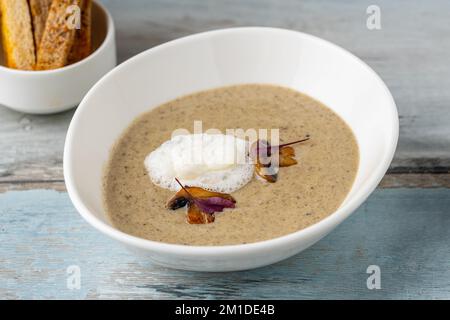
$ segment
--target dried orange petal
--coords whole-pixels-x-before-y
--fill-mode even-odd
[[[201,211],[195,203],[190,203],[188,206],[187,218],[187,222],[190,224],[203,224],[210,223],[214,222],[215,218],[214,214],[209,214]]]
[[[191,224],[202,224],[215,222],[215,212],[221,212],[226,208],[234,208],[236,201],[231,195],[223,193],[209,191],[199,187],[193,187],[183,186],[179,180],[175,178],[181,187],[181,190],[176,193],[167,203],[166,206],[168,209],[175,210],[187,205],[187,222]]]
[[[273,168],[269,166],[270,167],[263,166],[259,164],[256,164],[255,167],[255,171],[257,175],[265,180],[270,183],[274,183],[277,181],[278,175]]]
[[[279,152],[279,166],[282,167],[286,167],[294,165],[298,163],[293,157],[295,157],[295,151],[292,147],[288,146],[289,147],[282,147]]]

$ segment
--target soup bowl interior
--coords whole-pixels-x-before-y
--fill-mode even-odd
[[[68,192],[74,204],[83,217],[95,227],[101,231],[146,255],[159,264],[182,269],[204,271],[223,271],[249,269],[269,264],[298,253],[323,237],[355,210],[375,188],[385,173],[393,157],[398,137],[398,118],[395,104],[389,91],[380,78],[364,63],[346,51],[328,42],[306,34],[286,30],[267,28],[238,28],[213,31],[191,36],[170,42],[142,53],[119,66],[107,75],[91,89],[78,108],[68,131],[64,157],[64,170]],[[325,219],[307,228],[280,238],[251,244],[215,247],[201,247],[166,244],[141,239],[122,233],[111,225],[105,213],[102,201],[102,176],[111,148],[123,131],[139,115],[165,102],[190,93],[223,86],[248,83],[261,83],[285,86],[307,94],[325,104],[343,118],[354,132],[360,149],[360,161],[356,179],[350,192],[338,210]]]

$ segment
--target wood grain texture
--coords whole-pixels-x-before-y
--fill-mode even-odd
[[[399,174],[392,173],[384,176],[384,177],[379,186],[381,188],[450,188],[450,174],[413,174],[415,173]],[[1,193],[1,187],[0,190]]]
[[[37,116],[25,115],[2,108],[0,111],[0,182],[32,181],[33,180],[59,180],[63,179],[62,160],[64,141],[66,133],[73,111],[50,116]]]
[[[348,49],[360,57],[378,72],[392,90],[400,112],[401,135],[398,150],[390,171],[397,173],[408,172],[417,173],[430,172],[449,173],[450,163],[450,113],[448,109],[450,102],[450,65],[447,60],[450,49],[450,25],[448,21],[450,2],[446,0],[422,1],[418,0],[376,1],[381,10],[382,30],[371,31],[366,28],[366,9],[373,1],[293,0],[202,1],[196,0],[135,0],[131,1],[113,0],[102,0],[111,11],[116,22],[119,60],[123,61],[144,50],[170,40],[198,32],[226,27],[256,25],[288,28],[305,32],[322,37]],[[65,133],[73,111],[51,116],[25,116],[0,106],[0,181],[43,180],[62,180],[62,155]]]
[[[380,183],[379,188],[450,188],[450,174],[387,174]],[[23,180],[19,181],[0,181],[0,194],[10,191],[20,191],[38,189],[53,190],[62,192],[66,191],[64,180]]]
[[[328,236],[299,255],[274,265],[250,271],[218,274],[187,272],[166,269],[151,264],[145,259],[126,250],[120,245],[87,225],[75,211],[66,193],[45,190],[15,191],[0,194],[0,299],[17,298],[131,299],[177,299],[181,298],[204,299],[262,299],[266,298],[283,299],[414,299],[450,299],[450,251],[448,245],[450,241],[449,225],[450,189],[386,189],[376,191],[362,207]],[[369,265],[378,265],[381,269],[381,290],[368,290],[366,286],[367,277],[366,270]],[[67,285],[67,268],[73,264],[81,268],[81,290],[68,290]]]
[[[327,237],[303,253],[275,265],[251,271],[221,274],[182,272],[158,267],[133,254],[86,224],[76,212],[64,191],[62,155],[65,136],[73,111],[50,116],[23,115],[0,106],[0,252],[0,299],[13,298],[137,299],[224,298],[327,299],[450,299],[450,252],[449,248],[450,198],[450,189],[450,90],[450,66],[447,61],[450,47],[449,1],[380,0],[375,3],[381,8],[382,30],[370,32],[366,27],[366,9],[374,1],[292,0],[203,1],[197,0],[101,0],[111,11],[116,23],[119,60],[123,61],[148,48],[176,38],[203,31],[227,27],[257,25],[287,28],[307,32],[334,42],[359,56],[380,74],[392,91],[400,112],[401,135],[398,150],[390,171],[381,184],[382,189],[378,189],[360,209]],[[382,290],[366,289],[366,268],[372,264],[380,265],[382,275]],[[81,290],[67,290],[67,266],[76,265],[81,268]]]

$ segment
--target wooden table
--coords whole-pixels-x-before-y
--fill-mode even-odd
[[[411,299],[450,298],[450,58],[450,24],[448,20],[449,0],[422,1],[418,0],[399,1],[379,0],[375,2],[381,9],[381,30],[369,30],[366,26],[366,9],[374,1],[294,0],[215,1],[173,0],[104,0],[116,21],[119,60],[123,61],[148,48],[179,37],[202,31],[226,27],[256,25],[290,28],[317,35],[350,50],[374,68],[388,84],[396,100],[400,114],[400,141],[396,155],[389,172],[378,189],[360,209],[326,238],[302,253],[278,264],[252,271],[221,274],[182,272],[162,268],[134,255],[90,227],[75,211],[65,191],[62,168],[62,156],[65,133],[74,111],[48,116],[23,115],[0,106],[0,298],[196,298],[268,298]],[[381,289],[369,290],[366,285],[368,265],[378,265],[381,270]],[[69,266],[80,267],[81,289],[69,289],[67,283]]]

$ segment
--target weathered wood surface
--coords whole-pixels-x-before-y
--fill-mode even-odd
[[[380,183],[379,188],[450,188],[450,174],[387,174]],[[46,190],[53,190],[62,192],[67,191],[63,180],[42,180],[40,181],[17,181],[0,183],[0,194],[10,191],[20,191],[37,189]]]
[[[123,61],[144,50],[164,42],[193,33],[226,27],[255,25],[288,28],[310,33],[334,42],[359,56],[377,71],[390,87],[399,108],[401,131],[400,143],[389,174],[382,181],[381,186],[357,212],[327,237],[300,255],[272,266],[247,272],[215,274],[181,272],[157,267],[131,253],[87,225],[77,214],[65,192],[62,168],[62,154],[65,134],[74,110],[51,116],[34,116],[22,114],[0,107],[0,298],[154,298],[262,298],[413,299],[450,299],[450,251],[449,247],[450,199],[450,67],[448,56],[450,49],[449,1],[389,0],[370,1],[346,0],[256,0],[238,1],[162,0],[102,0],[112,12],[116,23],[119,61]],[[381,8],[382,30],[372,32],[366,28],[366,8],[375,3]],[[374,264],[381,267],[381,290],[368,290],[366,286],[366,268]],[[81,290],[68,290],[66,268],[75,264],[81,268]]]
[[[0,194],[0,294],[0,298],[74,298],[167,299],[190,298],[197,299],[230,298],[319,299],[450,299],[450,233],[448,229],[450,222],[450,189],[383,189],[375,192],[363,206],[327,237],[299,255],[274,265],[250,271],[218,274],[183,272],[158,267],[137,256],[87,225],[75,211],[66,193],[45,190],[15,191]],[[381,270],[381,290],[368,290],[366,283],[368,276],[366,270],[369,265],[378,265]],[[68,290],[67,285],[67,267],[77,265],[81,272],[81,290]]]
[[[450,26],[448,22],[449,0],[422,1],[418,0],[376,1],[381,10],[382,29],[370,31],[366,27],[366,9],[374,1],[294,0],[201,1],[197,0],[135,0],[131,1],[115,0],[103,0],[114,16],[117,30],[119,60],[123,61],[146,49],[164,42],[193,33],[226,27],[256,25],[289,28],[313,34],[331,41],[348,49],[360,57],[375,69],[388,84],[396,100],[400,112],[401,134],[398,151],[391,169],[394,173],[449,172],[450,162],[450,89],[450,65],[447,60],[450,49]],[[19,181],[62,181],[62,153],[65,133],[73,111],[51,116],[34,116],[19,114],[0,106],[0,182],[7,183]]]

